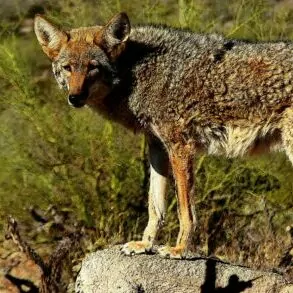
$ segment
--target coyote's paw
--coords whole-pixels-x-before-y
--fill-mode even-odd
[[[150,242],[142,241],[132,241],[123,245],[123,246],[120,251],[126,255],[132,255],[139,254],[148,253],[152,251],[152,245]]]
[[[164,246],[158,249],[158,251],[159,255],[164,258],[177,259],[184,259],[186,256],[186,250],[184,247],[180,246],[171,247],[169,246]]]

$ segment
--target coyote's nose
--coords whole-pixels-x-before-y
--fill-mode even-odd
[[[72,94],[68,96],[68,103],[73,106],[79,108],[84,106],[85,105],[85,101],[86,99],[85,95],[81,94]]]

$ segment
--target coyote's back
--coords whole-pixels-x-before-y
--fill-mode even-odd
[[[209,153],[226,155],[232,157],[240,155],[278,148],[282,148],[281,137],[283,126],[292,103],[293,89],[292,79],[293,75],[293,44],[288,42],[270,43],[251,43],[234,40],[228,40],[216,35],[196,35],[188,32],[151,27],[137,29],[134,34],[139,38],[149,38],[142,33],[150,34],[154,38],[152,45],[159,44],[168,52],[162,54],[156,59],[154,72],[150,75],[145,74],[145,64],[136,67],[136,76],[146,76],[147,80],[140,83],[131,95],[130,104],[136,116],[146,123],[151,120],[153,130],[160,129],[155,133],[165,141],[178,139],[190,143],[199,151],[205,151]]]
[[[218,35],[200,35],[186,31],[154,26],[142,26],[131,28],[127,15],[121,12],[105,25],[66,31],[61,30],[42,17],[37,16],[35,20],[35,32],[44,51],[52,61],[54,74],[60,86],[69,91],[68,102],[75,107],[87,105],[106,117],[136,131],[143,131],[148,138],[151,168],[149,202],[149,221],[144,233],[142,241],[130,242],[124,245],[123,250],[126,254],[141,253],[152,249],[154,240],[165,215],[165,193],[169,168],[171,167],[177,184],[180,230],[175,247],[162,247],[159,252],[164,256],[181,257],[185,255],[191,232],[195,226],[195,217],[192,193],[193,187],[192,159],[196,153],[204,151],[209,153],[225,155],[229,157],[278,149],[285,150],[290,160],[293,160],[292,104],[293,88],[292,78],[293,74],[293,44],[289,42],[265,43],[252,43],[226,39]]]

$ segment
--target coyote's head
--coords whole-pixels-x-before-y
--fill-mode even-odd
[[[58,28],[53,24],[38,14],[35,18],[35,32],[38,40],[43,50],[52,61],[53,71],[57,81],[61,87],[68,90],[68,100],[69,104],[75,107],[81,107],[86,104],[91,105],[95,105],[104,98],[119,81],[115,65],[115,61],[123,51],[130,33],[130,25],[128,17],[125,13],[120,13],[113,18],[104,26],[99,26],[74,29],[69,31],[65,31]]]

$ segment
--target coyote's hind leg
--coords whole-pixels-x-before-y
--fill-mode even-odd
[[[151,251],[153,247],[153,244],[160,226],[161,226],[164,220],[165,214],[165,197],[167,182],[168,171],[169,161],[168,156],[161,142],[157,138],[153,137],[149,137],[148,141],[149,147],[149,158],[151,167],[150,174],[150,183],[148,203],[148,208],[149,218],[147,226],[144,231],[142,241],[132,241],[125,244],[122,248],[122,252],[127,255],[139,254]]]
[[[170,150],[169,157],[176,183],[177,187],[178,213],[179,218],[180,228],[175,248],[166,246],[159,249],[159,254],[164,257],[177,258],[184,258],[188,249],[188,246],[190,242],[191,234],[195,227],[195,216],[193,194],[193,177],[192,154],[189,146],[177,146]]]

